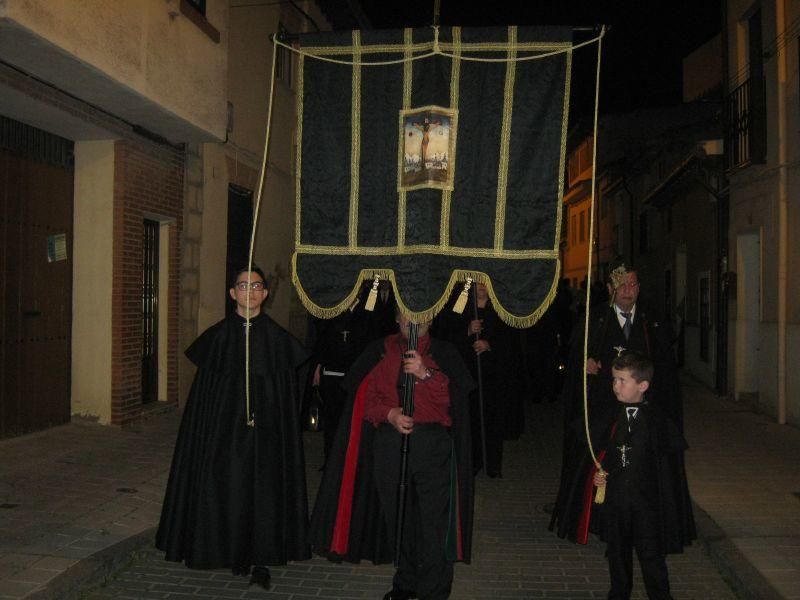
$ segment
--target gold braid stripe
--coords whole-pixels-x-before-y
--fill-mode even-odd
[[[351,129],[351,175],[348,238],[349,246],[354,249],[358,243],[358,217],[360,182],[360,130],[361,108],[361,66],[353,65],[352,70],[352,106]],[[355,63],[360,59],[360,31],[355,29],[352,33],[353,43],[352,52]]]
[[[562,222],[563,195],[566,164],[567,126],[571,88],[571,73],[572,51],[566,52],[565,79],[565,85],[564,100],[562,116],[562,130],[560,154],[559,180],[557,194],[557,214],[555,222],[554,244],[553,249],[558,251],[559,245],[559,229]]]
[[[298,86],[296,99],[297,105],[297,109],[296,113],[297,117],[296,138],[297,142],[296,151],[295,182],[295,247],[300,246],[302,242],[301,237],[301,180],[303,117],[304,79],[304,57],[301,55],[298,60]],[[272,48],[275,53],[277,48]]]
[[[454,55],[451,66],[450,103],[450,109],[457,110],[459,99],[460,71],[461,63],[459,59],[461,35],[461,27],[453,27],[452,32],[454,44]],[[442,195],[442,201],[440,223],[440,246],[444,248],[448,247],[450,242],[450,227],[449,229],[452,194],[452,189],[444,189]],[[456,165],[457,131],[457,127],[451,127],[451,135],[453,139],[450,145],[451,155],[447,157],[451,165]]]
[[[516,69],[516,64],[512,60],[517,57],[515,50],[509,49],[508,56],[510,61],[506,66],[506,75],[504,93],[504,100],[499,153],[499,159],[494,245],[496,251],[502,251],[504,244],[505,214],[507,195],[509,155],[511,127],[513,112],[513,97]],[[511,25],[508,29],[509,43],[509,48],[513,48],[516,41],[517,28]]]
[[[399,190],[398,197],[397,240],[397,245],[401,250],[405,245],[407,199],[407,190]],[[413,74],[413,64],[412,60],[405,60],[403,67],[403,110],[407,110],[411,107]],[[398,189],[404,164],[404,148],[403,113],[401,112],[399,119],[399,124],[398,165]],[[410,59],[413,54],[413,32],[412,28],[406,28],[404,32],[405,50],[405,58]]]
[[[468,248],[449,246],[443,248],[439,245],[427,245],[421,244],[410,246],[387,246],[383,247],[375,246],[362,246],[353,248],[342,246],[300,245],[296,246],[296,253],[309,255],[366,256],[384,255],[389,256],[402,256],[422,254],[429,254],[468,257],[472,256],[486,258],[519,260],[530,259],[558,259],[558,249],[540,249],[510,250],[506,249],[499,252],[490,248]]]

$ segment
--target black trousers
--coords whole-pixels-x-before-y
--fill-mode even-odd
[[[609,600],[629,600],[632,589],[632,553],[635,548],[648,598],[652,600],[672,600],[665,557],[661,549],[658,526],[656,515],[641,498],[634,496],[626,499],[612,500],[604,509],[604,518],[611,589],[608,596]]]
[[[324,444],[324,455],[326,462],[329,455],[341,416],[346,398],[346,392],[340,387],[344,377],[328,375],[322,375],[320,381],[320,391],[323,401],[321,412],[323,428]]]
[[[393,587],[398,590],[415,591],[419,600],[441,600],[449,598],[453,579],[453,564],[446,558],[446,543],[450,502],[450,487],[452,448],[452,440],[444,426],[429,424],[417,424],[409,437],[408,470],[408,487],[399,567],[394,576]],[[380,501],[393,547],[395,538],[402,435],[390,425],[384,424],[379,427],[374,440],[374,474]]]
[[[490,476],[494,477],[502,474],[503,449],[506,421],[505,399],[492,387],[493,383],[484,383],[483,410],[486,439],[486,459],[488,463],[485,467],[485,472]],[[483,465],[481,418],[480,405],[480,399],[477,389],[470,394],[472,428],[473,450],[473,466],[477,472]]]

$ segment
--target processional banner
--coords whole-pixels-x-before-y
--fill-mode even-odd
[[[559,243],[572,44],[569,28],[441,28],[304,34],[300,41],[296,167],[296,221],[293,279],[301,300],[312,314],[328,318],[347,310],[358,294],[362,281],[379,276],[392,281],[400,307],[422,319],[431,318],[445,305],[458,282],[470,278],[488,285],[494,308],[507,323],[520,327],[533,325],[554,296],[559,272]]]

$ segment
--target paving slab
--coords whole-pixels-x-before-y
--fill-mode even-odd
[[[335,564],[320,558],[273,569],[273,589],[268,594],[226,571],[195,571],[167,561],[152,545],[180,416],[167,412],[126,430],[78,422],[0,443],[0,599],[143,598],[378,598],[391,586],[391,566]],[[682,554],[668,558],[675,599],[800,598],[800,431],[790,426],[781,426],[686,379],[685,390],[688,475],[702,538]],[[560,455],[560,414],[558,404],[530,405],[527,432],[521,439],[506,443],[504,479],[476,479],[474,563],[456,565],[453,599],[604,598],[609,580],[602,546],[596,539],[582,547],[560,540],[547,529],[549,517],[544,508],[556,495]],[[323,435],[311,432],[305,436],[309,489],[312,496],[319,483]],[[637,568],[633,598],[645,598]]]

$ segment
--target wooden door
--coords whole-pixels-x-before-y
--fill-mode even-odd
[[[9,437],[67,422],[70,418],[70,391],[72,259],[73,175],[70,165],[51,160],[56,153],[71,162],[71,143],[34,129],[36,136],[20,137],[18,147],[10,147],[8,136],[3,140],[5,148],[0,147],[0,437]],[[17,124],[24,134],[31,128]]]

